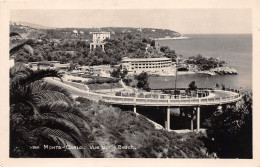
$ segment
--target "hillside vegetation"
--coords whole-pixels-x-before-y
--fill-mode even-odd
[[[97,103],[83,98],[78,98],[75,100],[81,103],[78,106],[82,111],[86,117],[90,119],[90,125],[92,128],[92,134],[94,137],[97,144],[95,148],[101,148],[96,150],[102,151],[96,156],[109,157],[118,157],[155,158],[207,158],[205,149],[203,142],[198,139],[204,135],[200,133],[198,134],[192,133],[182,134],[178,134],[174,132],[168,132],[164,130],[156,130],[153,124],[147,120],[143,115],[136,115],[131,111],[122,111],[121,109],[113,107],[105,103],[101,102]]]
[[[159,34],[169,35],[169,33],[177,33],[168,30],[164,30],[150,31],[150,29],[143,29],[142,31],[138,31],[134,28],[129,28],[129,31],[125,31],[124,28],[110,28],[115,30],[115,34],[111,34],[111,39],[106,40],[105,49],[105,53],[99,47],[94,51],[90,52],[89,46],[92,39],[92,34],[87,33],[79,34],[79,36],[73,36],[71,29],[40,29],[30,28],[23,26],[11,25],[11,31],[22,32],[22,33],[27,32],[27,38],[33,38],[33,42],[32,46],[35,54],[31,55],[23,50],[20,50],[16,55],[16,62],[21,62],[28,63],[26,62],[45,61],[59,61],[62,63],[69,63],[77,65],[101,65],[106,64],[115,65],[119,63],[123,57],[139,58],[150,57],[160,57],[165,56],[171,58],[176,58],[175,51],[168,48],[170,47],[162,47],[160,51],[155,42],[152,38],[154,36],[160,36]],[[99,31],[94,29],[90,29],[87,31]],[[107,29],[102,29],[102,31],[107,31]],[[63,32],[67,32],[64,35]]]

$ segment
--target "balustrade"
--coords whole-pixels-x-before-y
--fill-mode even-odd
[[[151,104],[149,103],[154,104],[158,103],[163,104],[186,104],[190,103],[191,104],[203,104],[210,103],[208,104],[217,103],[226,102],[234,100],[239,98],[241,96],[239,95],[234,95],[226,97],[220,97],[202,98],[180,98],[176,99],[166,98],[144,98],[128,97],[112,96],[104,95],[100,95],[101,99],[105,101],[116,102],[129,103],[133,102],[131,103]],[[89,97],[97,97],[97,95],[93,96],[92,95]]]
[[[241,98],[240,91],[235,89],[227,88],[224,90],[207,90],[208,92],[212,92],[208,94],[217,94],[218,91],[228,91],[236,93],[232,95],[220,97],[204,97],[200,98],[196,97],[191,97],[186,95],[184,96],[179,96],[173,97],[175,96],[167,94],[151,93],[131,93],[126,96],[125,97],[121,91],[120,94],[112,95],[107,95],[99,94],[91,92],[84,92],[86,93],[80,92],[86,97],[93,98],[91,99],[103,100],[109,102],[119,103],[123,103],[138,104],[138,103],[143,104],[171,104],[194,104],[216,104],[225,102],[229,102],[237,100]],[[131,96],[127,96],[130,95],[131,94]]]

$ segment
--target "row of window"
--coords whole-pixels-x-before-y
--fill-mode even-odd
[[[172,64],[167,62],[163,63],[160,62],[160,63],[146,64],[132,64],[133,66],[137,66],[137,65],[141,66],[148,65],[160,65],[163,64],[161,65],[166,64],[170,64],[170,65]]]
[[[131,64],[139,63],[143,63],[141,64],[146,63],[160,63],[164,62],[171,63],[171,61],[169,60],[161,60],[159,61],[145,61],[137,62],[139,61],[135,62],[129,61],[125,61],[125,63],[133,63]]]
[[[151,66],[139,67],[141,66],[137,67],[132,67],[132,69],[136,69],[134,68],[138,69],[151,68],[159,68],[170,67],[170,65],[165,65],[161,66]]]

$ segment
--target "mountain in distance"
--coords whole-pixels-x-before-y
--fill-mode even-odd
[[[117,37],[115,36],[119,36],[123,34],[139,34],[146,38],[156,39],[161,38],[170,38],[183,37],[181,36],[183,35],[178,32],[171,30],[167,29],[149,28],[145,28],[123,27],[113,27],[91,28],[60,28],[50,27],[32,23],[26,22],[10,22],[10,30],[26,34],[27,38],[38,38],[40,33],[41,35],[48,34],[48,33],[53,35],[51,36],[54,38],[60,39],[64,38],[73,39],[80,37],[81,38],[87,39],[91,39],[92,37],[92,32],[98,32],[103,31],[110,32],[112,36]]]
[[[55,27],[51,27],[38,24],[28,22],[20,21],[18,22],[10,22],[10,26],[11,25],[23,26],[37,29],[52,29]]]

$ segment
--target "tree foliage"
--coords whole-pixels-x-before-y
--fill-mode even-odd
[[[188,89],[191,90],[196,90],[197,88],[196,82],[194,81],[193,81],[189,84]]]
[[[207,133],[209,140],[209,151],[217,153],[218,157],[225,158],[252,158],[252,93],[245,93],[242,98],[242,100],[235,105],[231,106],[225,106],[222,111],[215,111],[212,116],[208,119],[206,123],[207,127]]]
[[[19,52],[15,52],[15,55],[20,55],[16,57],[16,62],[23,62],[25,63],[46,60],[49,61],[61,61],[61,63],[69,63],[81,65],[91,65],[89,66],[98,65],[103,65],[107,64],[114,65],[119,64],[119,63],[123,57],[137,58],[160,57],[165,56],[174,59],[176,56],[175,51],[168,48],[164,52],[160,52],[155,49],[155,41],[150,39],[151,36],[147,35],[147,34],[165,33],[169,35],[167,31],[163,32],[158,31],[151,33],[152,31],[148,29],[143,32],[137,32],[133,29],[130,28],[132,32],[119,32],[111,36],[111,39],[105,39],[105,53],[99,46],[94,50],[90,51],[90,42],[82,39],[90,39],[92,38],[88,31],[79,29],[85,33],[75,37],[69,37],[72,31],[69,31],[72,29],[67,29],[59,30],[49,29],[43,34],[45,35],[39,34],[38,35],[32,42],[33,48],[33,57],[28,50],[19,50]],[[120,29],[116,31],[122,31]]]
[[[111,77],[124,79],[125,77],[128,73],[129,72],[125,69],[122,69],[121,71],[121,67],[117,67],[113,69],[111,73]]]
[[[203,56],[199,54],[199,55],[189,57],[185,62],[189,64],[193,64],[198,66],[200,70],[210,70],[212,68],[219,67],[217,66],[222,67],[225,63],[225,61],[220,61],[216,58],[211,58],[213,57],[208,58],[204,57]]]
[[[203,150],[205,148],[203,142],[198,139],[204,134],[200,133],[198,134],[192,133],[182,134],[178,134],[174,132],[169,132],[162,130],[155,129],[154,125],[144,116],[140,114],[137,115],[127,109],[122,109],[114,107],[101,101],[97,103],[81,97],[80,97],[75,100],[80,101],[79,107],[81,107],[91,120],[91,125],[93,128],[93,134],[97,142],[100,142],[104,145],[106,145],[117,148],[115,149],[103,149],[102,151],[105,157],[126,158],[206,158],[207,156]],[[118,149],[120,146],[133,146],[127,149]]]
[[[149,77],[147,73],[146,72],[142,72],[142,73],[136,76],[137,82],[138,80],[137,87],[139,88],[147,91],[151,91],[150,90],[148,79]]]

